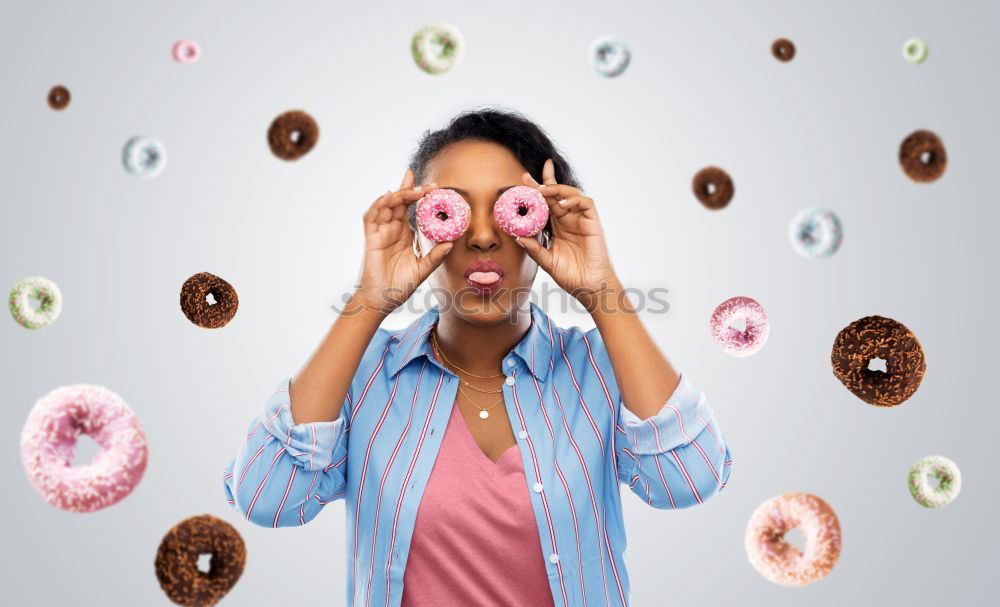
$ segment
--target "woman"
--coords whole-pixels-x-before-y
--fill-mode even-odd
[[[366,248],[359,286],[310,359],[291,380],[285,379],[250,423],[244,442],[225,472],[228,501],[253,523],[272,527],[304,525],[328,503],[344,497],[347,522],[347,605],[461,606],[472,605],[628,605],[629,587],[619,486],[622,482],[653,508],[675,509],[701,503],[725,487],[730,471],[731,455],[704,395],[671,367],[641,323],[610,263],[594,200],[581,192],[570,166],[539,127],[517,113],[481,109],[457,116],[444,130],[425,133],[398,190],[379,196],[364,214]],[[414,202],[435,187],[456,189],[472,207],[471,223],[455,242],[430,242],[416,228]],[[515,238],[502,231],[492,217],[493,204],[504,190],[517,184],[539,188],[550,206],[550,221],[535,238]],[[539,266],[592,314],[595,329],[560,328],[527,296]],[[388,330],[379,325],[428,278],[438,303],[405,328]]]

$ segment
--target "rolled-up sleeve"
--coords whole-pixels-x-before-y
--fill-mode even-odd
[[[702,503],[725,488],[729,478],[732,461],[729,445],[725,441],[704,393],[696,387],[682,374],[677,387],[657,414],[644,420],[639,418],[618,399],[619,415],[617,427],[617,471],[619,480],[627,484],[633,492],[654,508],[675,509]]]
[[[333,421],[295,424],[291,413],[289,391],[290,378],[285,378],[265,403],[262,410],[249,423],[245,437],[235,456],[225,467],[224,488],[228,502],[254,524],[270,527],[299,526],[311,521],[325,504],[345,496],[348,439],[352,400],[348,390],[339,418]]]

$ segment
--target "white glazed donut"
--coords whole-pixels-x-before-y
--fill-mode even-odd
[[[164,169],[166,162],[166,150],[162,143],[154,138],[146,136],[134,136],[126,142],[123,151],[123,163],[125,168],[129,173],[140,177],[151,178],[156,176]]]
[[[9,308],[14,320],[23,327],[30,329],[36,329],[44,327],[55,321],[61,313],[62,305],[62,296],[57,284],[43,277],[38,276],[27,278],[16,283],[9,294]],[[38,302],[37,308],[32,305],[32,298]]]
[[[414,60],[421,69],[430,74],[441,74],[451,70],[458,64],[464,54],[464,40],[458,29],[447,23],[440,23],[423,26],[414,35],[411,41],[411,51]]]
[[[956,498],[961,489],[961,474],[956,464],[951,460],[939,455],[925,457],[916,462],[911,468],[908,475],[908,487],[913,498],[918,504],[928,508],[938,508],[948,504]],[[933,486],[929,481],[932,476],[938,480],[938,486]]]
[[[601,36],[592,43],[589,52],[590,59],[596,71],[604,77],[614,77],[622,74],[629,65],[631,54],[627,46],[622,42],[611,36]]]
[[[838,250],[843,238],[843,232],[841,224],[836,214],[826,209],[807,209],[797,214],[790,223],[789,230],[789,236],[794,249],[801,255],[808,258],[823,257],[830,256]]]

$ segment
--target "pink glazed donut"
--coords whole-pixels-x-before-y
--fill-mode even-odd
[[[710,320],[710,326],[713,337],[725,353],[739,357],[748,357],[762,348],[768,338],[769,326],[765,311],[759,303],[749,297],[737,296],[723,302],[715,309]],[[732,326],[733,322],[740,319],[745,320],[745,328],[741,330]]]
[[[453,190],[449,189],[434,189],[417,202],[416,215],[417,224],[421,232],[430,240],[437,242],[454,241],[467,229],[471,219],[471,208],[462,196]]]
[[[180,63],[193,63],[197,61],[200,56],[200,47],[196,41],[183,39],[178,41],[173,45],[172,54],[174,60]]]
[[[494,205],[493,217],[503,230],[514,237],[530,237],[538,233],[546,224],[549,214],[549,208],[544,196],[535,188],[527,186],[514,186],[503,193]]]
[[[817,496],[801,492],[790,492],[769,499],[755,509],[747,526],[745,537],[745,547],[750,563],[760,574],[773,583],[788,586],[803,586],[824,578],[831,572],[841,553],[842,536],[839,521],[834,511],[827,502]],[[785,539],[785,535],[795,528],[799,528],[804,538],[804,551],[800,551],[796,546]]]
[[[57,388],[36,402],[23,428],[20,443],[22,461],[30,483],[49,504],[63,510],[80,513],[92,512],[114,504],[128,495],[139,483],[145,471],[148,453],[146,439],[138,419],[121,397],[103,387],[80,384]],[[80,433],[88,434],[102,449],[87,465],[72,466],[77,439]]]

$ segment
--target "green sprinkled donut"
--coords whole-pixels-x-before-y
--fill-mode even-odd
[[[929,50],[927,44],[922,40],[918,38],[913,38],[906,41],[903,46],[902,50],[904,58],[912,63],[923,63],[927,58]]]
[[[911,467],[908,476],[908,488],[914,500],[919,504],[928,508],[937,508],[948,504],[956,498],[961,488],[961,476],[957,465],[952,461],[942,456],[935,455],[922,458]],[[938,480],[938,487],[933,486],[929,481],[933,478]]]
[[[15,321],[24,328],[31,329],[37,329],[47,326],[56,320],[61,313],[62,305],[62,294],[55,283],[43,277],[37,276],[24,279],[15,284],[9,295],[9,309]],[[37,302],[37,306],[32,305],[32,298]]]
[[[441,23],[423,26],[413,36],[411,43],[411,51],[413,59],[422,70],[429,74],[441,74],[449,71],[457,65],[463,55],[464,49],[464,44],[462,36],[458,29],[448,23]]]

